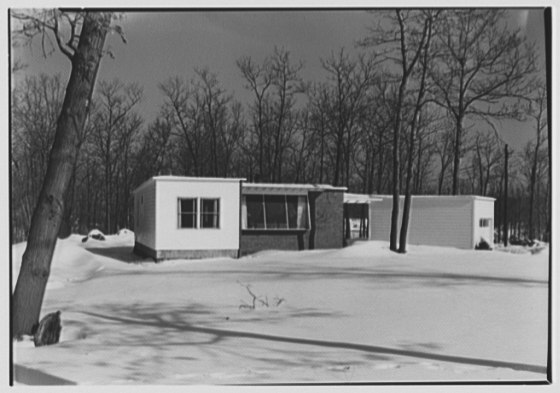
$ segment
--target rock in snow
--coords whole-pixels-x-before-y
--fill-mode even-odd
[[[61,312],[58,311],[53,313],[47,314],[40,322],[35,332],[34,337],[34,343],[36,347],[55,344],[59,342],[61,330],[61,321],[60,316]]]

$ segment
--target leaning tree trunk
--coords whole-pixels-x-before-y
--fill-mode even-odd
[[[49,274],[51,262],[61,222],[63,217],[65,196],[68,188],[78,153],[78,135],[83,130],[107,32],[110,25],[111,13],[86,12],[77,49],[71,58],[72,68],[56,130],[55,139],[50,155],[46,174],[37,204],[32,217],[27,246],[23,256],[20,270],[12,301],[13,318],[12,333],[15,338],[25,334],[31,334],[39,319],[42,303]]]

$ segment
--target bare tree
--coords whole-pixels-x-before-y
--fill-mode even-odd
[[[373,85],[377,77],[376,70],[377,61],[374,56],[359,55],[356,59],[352,59],[341,49],[336,56],[333,52],[329,58],[321,60],[323,68],[328,72],[328,82],[322,86],[325,99],[323,110],[327,119],[335,150],[334,173],[333,184],[338,185],[342,183],[348,186],[350,181],[351,161],[358,142],[361,137],[359,119],[364,117],[368,107],[368,91]]]
[[[393,132],[392,184],[392,190],[393,202],[391,218],[390,247],[391,251],[397,251],[398,226],[400,195],[400,173],[401,169],[400,154],[400,137],[403,125],[403,107],[407,92],[408,83],[423,50],[428,30],[428,23],[421,19],[422,12],[417,11],[396,9],[393,14],[387,15],[390,22],[389,28],[380,25],[370,31],[370,36],[360,43],[364,46],[373,46],[383,53],[392,64],[397,63],[400,67],[400,80],[398,84],[398,92],[395,107],[395,112]]]
[[[49,76],[42,74],[37,77],[26,77],[14,87],[12,94],[11,117],[11,165],[12,177],[19,180],[12,183],[11,195],[12,199],[12,239],[17,242],[25,240],[28,233],[32,215],[43,181],[48,161],[48,154],[53,144],[57,121],[64,96],[64,87],[59,75]]]
[[[23,256],[21,266],[12,301],[12,333],[14,337],[32,333],[39,319],[42,304],[57,236],[63,218],[65,197],[78,155],[77,140],[84,127],[101,58],[106,35],[110,29],[111,13],[84,11],[83,17],[73,16],[57,10],[47,12],[43,15],[21,14],[11,14],[23,22],[22,33],[32,37],[39,35],[53,36],[60,51],[68,57],[72,64],[72,68],[60,114],[58,118],[54,142],[51,152],[44,182],[32,217],[27,246]],[[69,23],[69,37],[63,38],[63,30],[59,25],[65,20]]]
[[[430,75],[435,85],[436,103],[449,111],[455,122],[453,150],[454,157],[453,162],[452,192],[455,196],[459,190],[459,180],[460,160],[463,153],[462,145],[464,141],[465,121],[467,117],[480,119],[518,117],[520,113],[516,99],[523,99],[531,86],[530,77],[535,70],[534,54],[523,35],[516,31],[510,31],[504,22],[507,11],[502,9],[461,9],[447,11],[436,37],[438,55],[434,66],[430,68]]]
[[[96,108],[92,116],[93,137],[95,152],[98,158],[99,166],[103,169],[104,177],[104,200],[105,206],[104,230],[109,233],[116,231],[116,223],[112,220],[121,209],[114,199],[118,195],[117,180],[117,173],[122,160],[128,160],[130,153],[130,147],[133,136],[137,131],[142,122],[134,111],[142,98],[142,89],[136,84],[125,85],[120,81],[116,79],[110,81],[101,81],[96,99]]]
[[[528,143],[525,149],[525,153],[528,159],[530,169],[528,178],[529,182],[528,193],[529,191],[529,201],[528,234],[530,239],[535,239],[535,221],[534,223],[535,211],[536,187],[538,181],[539,165],[543,160],[541,159],[543,146],[546,140],[546,133],[542,133],[548,127],[547,114],[547,95],[545,87],[541,84],[537,86],[536,95],[532,99],[527,109],[528,115],[534,123],[534,128],[536,132],[536,138]]]
[[[303,66],[302,62],[292,63],[290,52],[285,49],[275,47],[273,55],[265,59],[262,65],[256,65],[250,57],[244,57],[238,60],[237,64],[246,82],[246,88],[254,94],[254,101],[251,109],[253,117],[253,131],[257,136],[258,163],[259,177],[273,182],[283,180],[284,157],[291,143],[297,125],[296,95],[304,93],[307,87],[300,75]]]
[[[420,116],[426,102],[424,99],[426,91],[426,79],[431,56],[430,46],[434,29],[434,22],[440,12],[425,11],[423,15],[424,19],[424,32],[423,40],[420,41],[418,49],[422,52],[420,59],[421,68],[419,85],[411,121],[409,128],[408,154],[408,158],[406,174],[405,195],[399,241],[399,253],[406,253],[406,247],[412,195],[413,162],[417,128],[420,128]]]
[[[186,151],[181,155],[181,159],[183,166],[183,173],[198,176],[202,175],[202,161],[203,133],[201,111],[202,100],[194,100],[194,94],[188,81],[177,76],[167,80],[159,86],[164,95],[165,99],[163,110],[172,115],[174,127],[173,128],[173,135],[178,138],[186,147]]]

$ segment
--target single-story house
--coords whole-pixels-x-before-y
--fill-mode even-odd
[[[198,258],[223,256],[236,257],[243,254],[269,249],[297,250],[320,248],[339,248],[343,246],[343,195],[347,188],[313,184],[289,184],[247,183],[241,178],[212,178],[165,176],[157,176],[146,181],[134,191],[135,239],[134,251],[138,254],[151,257],[157,260],[180,258]]]
[[[494,198],[470,195],[451,196],[447,195],[416,195],[412,197],[407,243],[411,244],[445,246],[466,249],[473,249],[483,240],[492,246],[494,230]],[[373,195],[344,194],[345,212],[352,206],[360,206],[360,220],[367,222],[367,233],[362,236],[355,236],[351,230],[345,232],[346,237],[360,237],[375,240],[389,240],[393,199],[391,195]],[[399,209],[399,232],[401,227],[404,196],[401,195]],[[356,221],[356,216],[347,215],[346,223]]]

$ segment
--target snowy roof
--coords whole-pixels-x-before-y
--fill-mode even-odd
[[[366,204],[372,202],[378,201],[382,201],[383,199],[373,195],[362,194],[350,193],[344,193],[344,203]]]
[[[306,194],[310,191],[315,191],[319,192],[326,191],[346,191],[347,187],[339,187],[323,184],[295,184],[273,183],[243,183],[242,188],[243,194],[261,193],[280,194]]]

